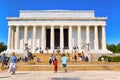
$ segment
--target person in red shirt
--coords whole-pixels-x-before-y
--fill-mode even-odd
[[[54,68],[54,73],[57,73],[58,62],[56,58],[55,58],[53,62]]]

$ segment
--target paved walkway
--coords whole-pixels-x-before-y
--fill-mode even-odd
[[[4,72],[0,72],[0,80],[120,80],[120,71],[71,71],[67,73],[60,72],[56,73],[54,73],[51,71],[18,71],[17,70],[16,75],[11,75],[10,73]]]

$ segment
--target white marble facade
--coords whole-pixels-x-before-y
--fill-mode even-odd
[[[88,50],[92,53],[103,53],[108,52],[106,48],[106,29],[105,31],[107,17],[95,17],[94,15],[94,11],[92,10],[85,11],[83,10],[21,10],[20,12],[20,16],[18,17],[7,17],[8,23],[8,49],[6,50],[11,51],[15,50],[13,51],[20,53],[24,52],[25,48],[25,44],[27,44],[28,48],[33,52],[37,52],[40,48],[44,51],[45,51],[46,47],[49,48],[50,53],[54,48],[55,50],[57,45],[58,46],[62,49],[67,50],[65,51],[71,52],[73,49],[73,47],[77,47],[79,52]]]

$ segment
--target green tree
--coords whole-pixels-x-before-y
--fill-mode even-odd
[[[108,45],[107,43],[107,49],[113,52],[114,53],[118,52],[116,50],[116,46],[117,45],[113,44]]]
[[[116,44],[118,45],[112,44],[108,45],[107,43],[107,49],[113,52],[114,53],[120,53],[120,43]]]
[[[120,42],[118,45],[117,43],[116,49],[116,53],[120,53]]]
[[[6,50],[7,48],[7,46],[2,42],[0,42],[0,53]]]

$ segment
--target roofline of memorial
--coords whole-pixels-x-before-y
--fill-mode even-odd
[[[42,13],[46,12],[44,13],[49,12],[47,13],[54,12],[60,12],[58,13],[62,12],[67,13],[67,12],[80,13],[78,12],[82,13],[83,12],[84,13],[85,12],[89,13],[88,12],[94,13],[94,10],[20,10],[20,13],[25,13],[23,12],[28,13],[34,12],[32,13],[41,12],[41,13],[44,12]]]
[[[18,20],[107,20],[107,17],[81,17],[80,18],[78,17],[73,18],[75,17],[65,17],[63,18],[64,17],[60,18],[53,17],[55,18],[42,17],[44,18],[40,17],[7,17],[8,22],[9,21]]]

